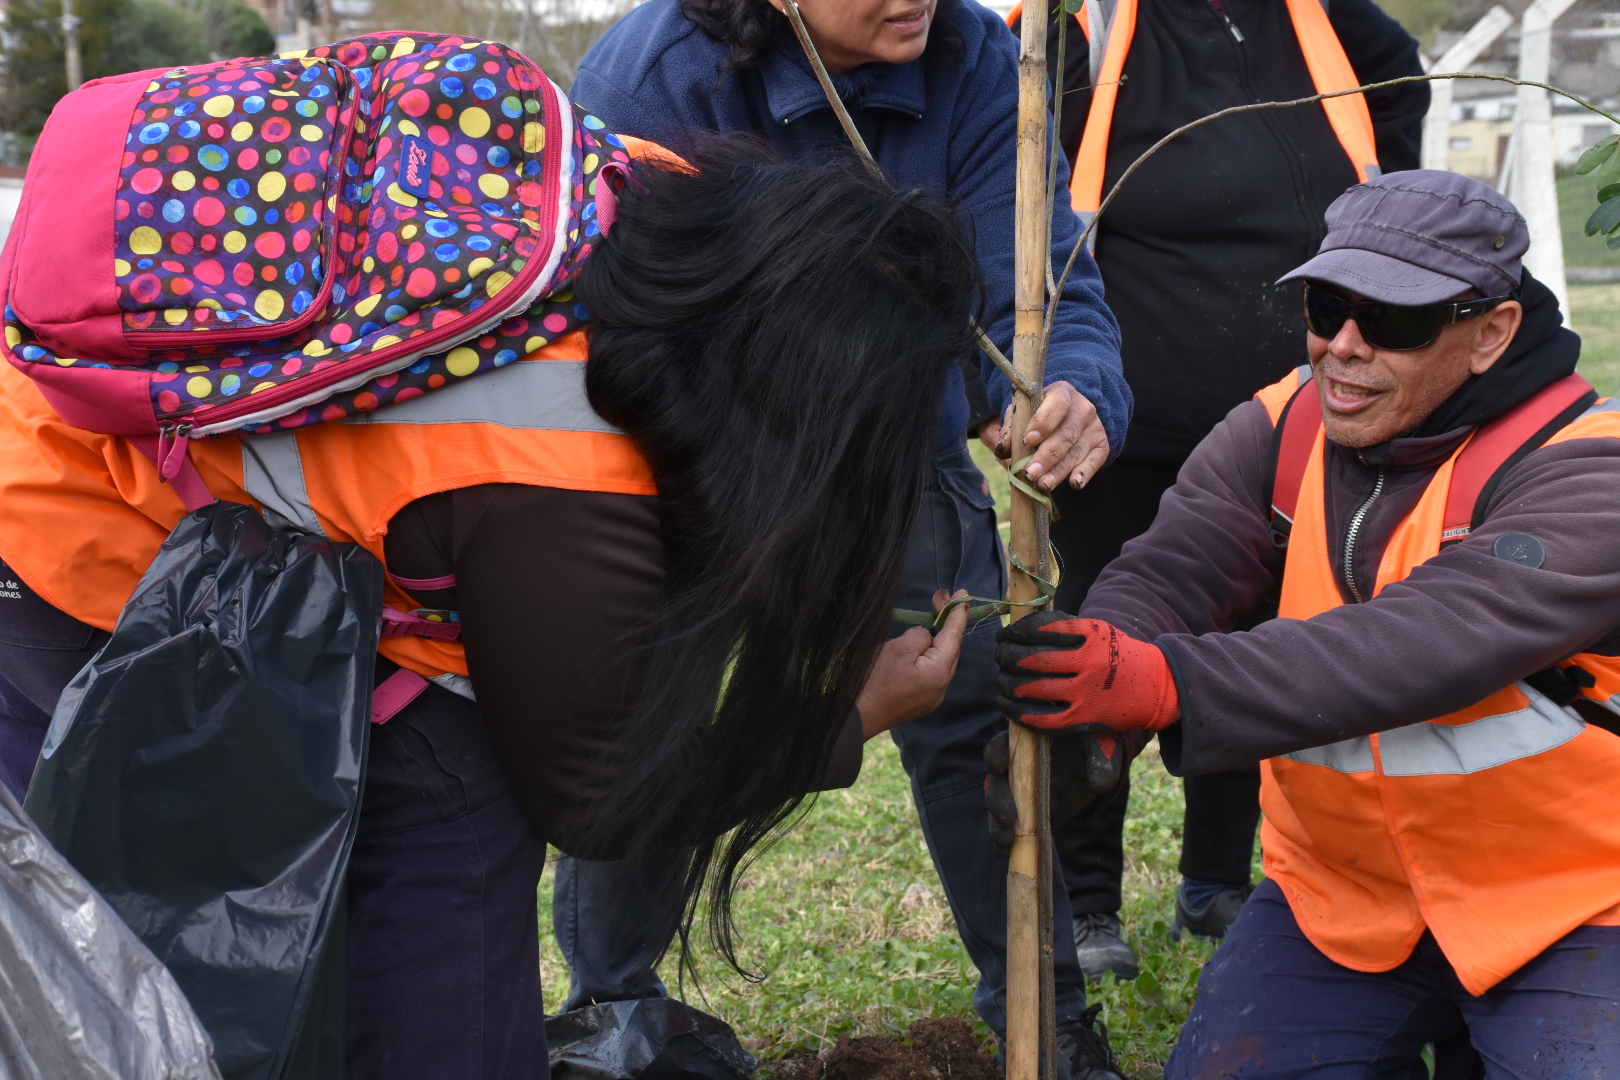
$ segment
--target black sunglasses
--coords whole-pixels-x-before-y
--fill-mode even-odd
[[[1418,306],[1404,306],[1375,301],[1352,301],[1330,288],[1307,281],[1304,286],[1304,310],[1307,327],[1316,336],[1331,339],[1337,335],[1347,320],[1354,319],[1363,339],[1375,348],[1391,351],[1413,351],[1433,344],[1446,326],[1486,314],[1505,301],[1516,298],[1513,294],[1500,296]]]

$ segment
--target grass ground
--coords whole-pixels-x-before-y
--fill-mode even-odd
[[[1581,371],[1603,395],[1620,395],[1620,283],[1572,284],[1568,288],[1572,312],[1571,325],[1582,337]]]
[[[927,1016],[973,1016],[971,1002],[976,974],[955,932],[939,881],[926,852],[897,752],[886,738],[868,745],[862,777],[852,789],[822,795],[803,822],[760,860],[747,876],[735,907],[743,939],[742,962],[764,975],[760,982],[746,982],[707,956],[701,963],[702,995],[688,987],[686,999],[727,1020],[761,1060],[831,1047],[841,1035],[903,1034],[911,1020]],[[1134,983],[1109,983],[1098,990],[1116,1051],[1132,1077],[1156,1076],[1192,1001],[1197,974],[1213,947],[1204,943],[1171,944],[1168,937],[1182,821],[1180,784],[1164,773],[1151,749],[1135,766],[1131,816],[1126,829],[1125,930],[1143,959],[1143,973]],[[566,988],[567,971],[550,932],[550,872],[541,887],[542,972],[550,1000],[559,1002]],[[675,962],[668,960],[663,973],[671,978]]]

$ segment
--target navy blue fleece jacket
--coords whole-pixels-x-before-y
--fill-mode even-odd
[[[924,56],[906,65],[869,64],[835,80],[870,150],[894,181],[957,200],[969,218],[988,289],[983,325],[1002,351],[1010,353],[1013,327],[1015,141],[1017,41],[997,15],[970,0],[941,0],[939,15],[955,33],[934,32]],[[585,57],[569,95],[615,130],[679,150],[693,129],[755,132],[793,160],[814,160],[849,147],[834,114],[797,44],[788,35],[758,68],[737,72],[722,69],[727,51],[684,17],[676,0],[648,0],[613,27]],[[1047,363],[1047,383],[1067,380],[1094,404],[1108,432],[1111,455],[1119,454],[1131,416],[1132,398],[1121,369],[1119,327],[1102,300],[1102,281],[1091,258],[1080,257],[1065,289]],[[1063,163],[1054,199],[1053,260],[1060,269],[1081,229],[1067,201],[1068,168]],[[941,413],[940,440],[958,443],[970,417],[960,374],[953,372]],[[999,413],[1010,400],[1010,385],[997,367],[981,356],[980,368],[990,400]]]

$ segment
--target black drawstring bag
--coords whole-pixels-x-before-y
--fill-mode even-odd
[[[46,837],[103,896],[174,976],[213,1040],[216,1061],[226,1080],[342,1077],[341,890],[359,814],[384,578],[382,564],[359,546],[271,528],[252,506],[220,502],[193,511],[173,530],[123,612],[109,642],[63,692],[25,806]]]

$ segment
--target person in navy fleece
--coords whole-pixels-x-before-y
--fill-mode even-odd
[[[970,225],[987,285],[982,322],[991,339],[1010,354],[1013,331],[1014,211],[1018,44],[998,16],[968,0],[801,0],[802,15],[868,147],[891,178],[956,201]],[[850,153],[849,144],[781,9],[768,0],[649,0],[614,26],[584,59],[570,94],[612,130],[657,142],[678,153],[702,132],[753,132],[795,161]],[[995,706],[993,647],[997,620],[987,620],[969,634],[955,683],[940,710],[895,731],[927,840],[965,943],[982,976],[974,1004],[992,1030],[1005,1031],[1005,860],[997,857],[985,825],[982,749],[1004,723]],[[1133,404],[1121,371],[1119,332],[1091,258],[1077,261],[1058,307],[1047,366],[1047,392],[1029,433],[1038,450],[1027,474],[1043,488],[1081,487],[1120,452]],[[989,491],[966,451],[969,423],[1004,415],[1012,391],[1003,373],[981,354],[963,365],[988,397],[988,408],[973,416],[962,376],[955,372],[941,403],[936,438],[936,479],[915,539],[898,604],[918,609],[941,587],[1002,596],[1006,578]],[[671,938],[676,918],[648,903],[646,869],[565,859],[559,867],[554,920],[573,972],[569,1007],[665,993],[652,967]],[[1069,934],[1056,935],[1062,1076],[1103,1080],[1115,1074],[1104,1033],[1098,1032]],[[1068,164],[1060,160],[1053,207],[1052,260],[1061,269],[1081,230],[1067,198]],[[1060,886],[1055,896],[1057,925],[1070,925],[1067,897]]]

